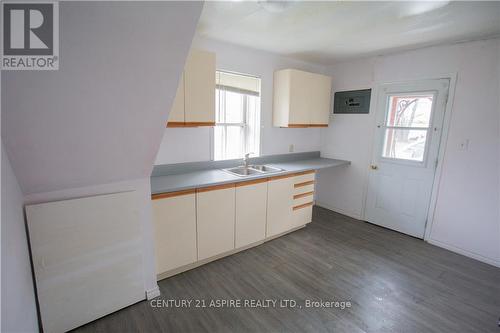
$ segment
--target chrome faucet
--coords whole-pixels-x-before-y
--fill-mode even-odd
[[[244,156],[243,161],[245,169],[246,168],[250,167],[249,166],[249,159],[250,153],[246,153]]]

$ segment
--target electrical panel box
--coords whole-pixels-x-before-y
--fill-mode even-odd
[[[334,96],[334,114],[368,114],[370,105],[371,89],[364,89],[366,90],[344,91],[340,92],[336,92]]]

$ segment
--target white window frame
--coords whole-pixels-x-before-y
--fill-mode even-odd
[[[262,148],[262,85],[262,79],[259,77],[254,75],[231,71],[221,70],[215,70],[218,72],[222,72],[252,77],[259,79],[261,82],[259,96],[259,109],[260,117],[258,126],[260,127],[258,136],[259,140],[259,152],[246,152],[247,148],[248,130],[248,125],[246,121],[247,120],[248,104],[247,95],[244,95],[244,100],[243,119],[245,119],[245,122],[239,123],[216,123],[215,126],[211,127],[209,131],[210,151],[210,157],[212,161],[215,161],[215,152],[214,131],[216,126],[223,126],[230,127],[228,126],[242,127],[244,131],[243,146],[242,148],[243,154],[248,153],[252,153],[251,157],[256,157],[261,156]],[[216,160],[218,161],[231,160],[229,159],[223,159],[221,160]],[[218,103],[217,98],[215,103]],[[216,86],[216,90],[218,89]]]
[[[391,163],[405,165],[409,165],[419,167],[426,167],[428,162],[428,152],[429,146],[433,133],[432,126],[434,119],[434,114],[436,99],[436,91],[423,90],[425,91],[418,91],[411,93],[402,92],[400,93],[396,92],[386,93],[386,108],[384,117],[384,121],[381,126],[384,131],[383,142],[380,149],[379,156],[380,159],[387,163]],[[433,99],[431,109],[431,113],[428,127],[421,127],[391,126],[387,125],[389,113],[388,106],[389,108],[389,101],[391,97],[397,97],[402,95],[419,97],[420,96],[432,95]],[[426,131],[426,142],[424,148],[424,153],[422,161],[383,156],[383,152],[385,144],[385,137],[387,134],[387,129],[418,130]]]

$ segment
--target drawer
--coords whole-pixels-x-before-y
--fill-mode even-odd
[[[314,192],[315,185],[314,184],[310,184],[305,186],[295,187],[293,191],[294,195],[298,195],[310,192]]]
[[[299,227],[311,222],[312,220],[312,205],[308,205],[294,210],[292,214],[292,223],[293,227]]]
[[[295,199],[293,201],[293,207],[294,207],[311,202],[313,202],[314,198],[312,194],[310,195],[309,195]]]
[[[314,181],[315,177],[315,173],[313,172],[308,172],[310,173],[300,174],[294,177],[294,184],[297,184],[306,182],[310,181]]]

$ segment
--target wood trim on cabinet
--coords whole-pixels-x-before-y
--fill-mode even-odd
[[[268,178],[269,181],[275,180],[288,178],[293,177],[297,174],[284,174],[286,175],[273,176]]]
[[[302,187],[305,186],[314,184],[314,180],[310,181],[308,181],[300,183],[294,184],[294,188]]]
[[[317,127],[328,127],[328,124],[288,124],[288,128],[300,128]]]
[[[268,178],[262,178],[258,179],[246,181],[238,182],[234,185],[237,187],[239,187],[256,184],[263,183],[268,181]]]
[[[235,187],[235,183],[232,183],[228,184],[224,184],[211,186],[199,188],[196,189],[196,192],[199,193],[211,191],[218,190],[227,189]]]
[[[185,123],[184,127],[194,127],[211,126],[215,126],[215,122],[185,122],[184,125]]]
[[[166,127],[184,127],[185,122],[167,122]]]
[[[215,126],[215,122],[167,122],[167,127],[194,127],[211,126]]]
[[[193,194],[197,191],[194,189],[190,189],[188,190],[183,190],[179,191],[171,192],[164,193],[152,194],[151,199],[154,200],[162,199],[167,198],[185,195],[192,194]]]
[[[315,170],[310,170],[306,171],[300,172],[293,174],[296,176],[304,175],[309,174],[315,174]]]
[[[293,207],[293,209],[294,211],[300,209],[305,208],[309,206],[311,206],[315,203],[311,202],[310,202],[296,206]]]
[[[296,199],[312,195],[314,194],[314,191],[309,191],[311,192],[307,192],[299,194],[293,196],[293,199]]]

